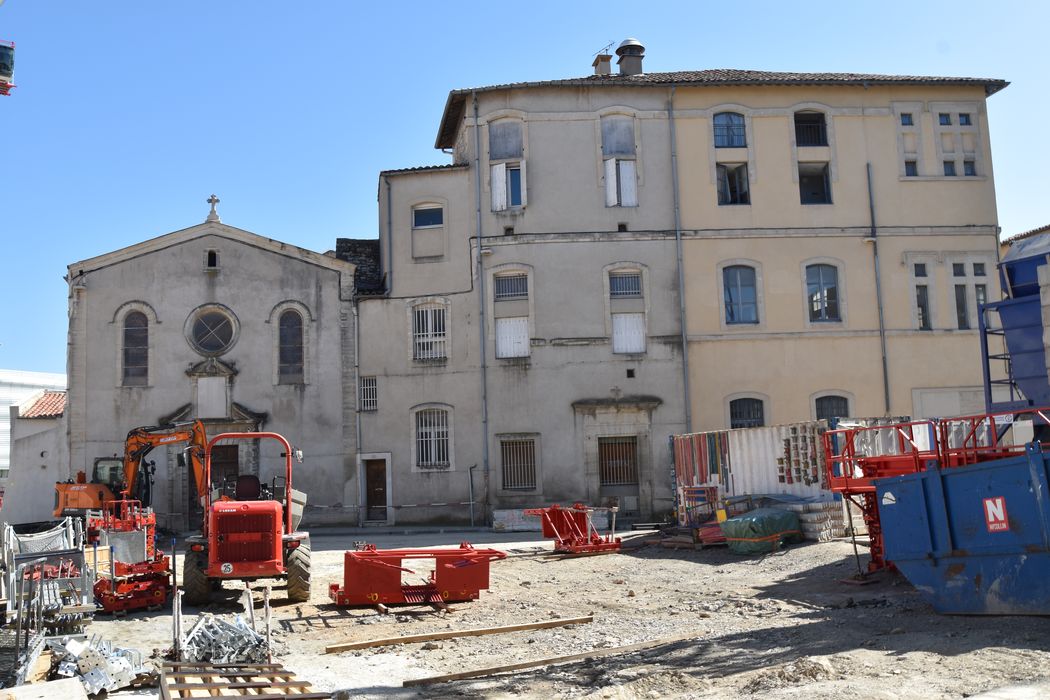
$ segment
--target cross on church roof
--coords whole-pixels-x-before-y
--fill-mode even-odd
[[[216,206],[221,200],[213,193],[206,201],[212,206],[205,222],[221,222],[216,209]]]

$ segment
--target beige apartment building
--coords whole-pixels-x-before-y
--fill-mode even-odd
[[[671,508],[671,460],[667,438],[676,432],[788,422],[847,415],[942,415],[980,409],[980,352],[976,329],[976,305],[999,294],[995,275],[997,228],[985,98],[1007,84],[1001,80],[739,71],[644,73],[644,47],[629,39],[618,48],[618,72],[600,55],[587,77],[451,91],[434,145],[451,153],[453,164],[382,172],[379,184],[380,243],[385,289],[359,301],[361,449],[358,466],[362,520],[389,522],[463,520],[471,500],[478,511],[582,500],[646,518]]]

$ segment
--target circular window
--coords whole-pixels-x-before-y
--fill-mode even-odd
[[[224,354],[235,344],[238,336],[239,326],[236,316],[225,306],[213,304],[200,307],[193,312],[186,321],[185,331],[187,339],[196,352],[206,356],[216,356]]]

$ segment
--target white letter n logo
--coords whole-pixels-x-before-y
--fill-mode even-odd
[[[1005,502],[1005,497],[999,497],[989,498],[983,499],[984,511],[987,528],[989,532],[1009,531],[1009,527]]]

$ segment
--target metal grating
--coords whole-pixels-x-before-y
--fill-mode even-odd
[[[437,469],[446,469],[450,467],[449,448],[449,428],[448,411],[441,409],[424,409],[416,412],[416,463],[418,468]]]
[[[426,306],[413,309],[413,360],[433,360],[446,358],[446,319],[444,307],[436,306]]]
[[[535,490],[536,484],[535,440],[531,439],[501,440],[502,483],[504,490]]]
[[[378,407],[377,380],[376,376],[360,377],[360,411],[376,411]]]
[[[633,436],[598,438],[599,477],[601,486],[632,485],[638,483],[637,455],[637,437]]]
[[[528,297],[528,278],[526,274],[515,274],[511,275],[502,275],[494,277],[494,300],[497,301],[515,299],[524,299]]]
[[[609,274],[609,281],[610,297],[615,298],[636,298],[642,296],[641,272],[619,272]]]
[[[219,537],[217,552],[217,560],[225,562],[265,561],[272,559],[275,546],[274,538],[276,527],[273,513],[248,515],[236,513],[226,515],[219,512],[216,519],[216,532]]]

